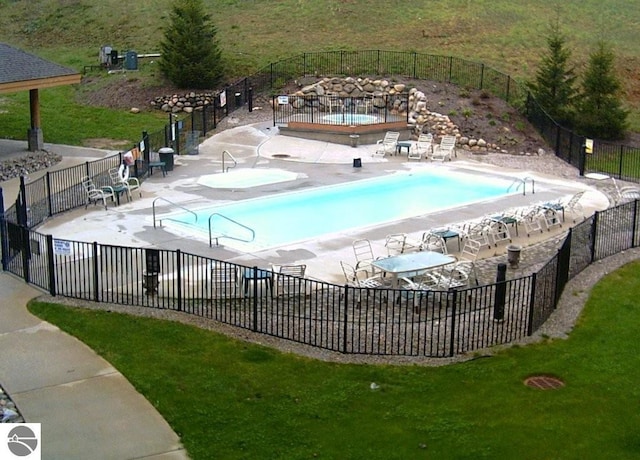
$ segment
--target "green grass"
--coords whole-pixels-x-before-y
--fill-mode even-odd
[[[236,340],[215,333],[180,324],[101,311],[77,309],[33,301],[29,310],[79,338],[112,363],[153,403],[181,437],[192,459],[228,458],[249,459],[407,459],[411,458],[502,459],[628,459],[640,457],[640,410],[640,373],[637,328],[640,318],[637,299],[640,293],[639,263],[632,263],[606,277],[596,285],[571,338],[504,350],[492,357],[441,367],[354,365],[319,362]],[[543,392],[523,385],[524,378],[539,373],[555,375],[567,383],[563,389]],[[380,386],[375,391],[369,387],[373,381]]]

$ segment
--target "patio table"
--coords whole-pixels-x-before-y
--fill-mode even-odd
[[[398,278],[402,276],[415,276],[423,273],[429,270],[451,264],[457,261],[455,257],[434,251],[420,251],[422,252],[407,253],[372,261],[371,265],[379,270],[392,276],[392,288],[399,288]]]

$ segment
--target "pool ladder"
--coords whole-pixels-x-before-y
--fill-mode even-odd
[[[522,186],[522,194],[526,196],[526,184],[529,183],[531,184],[531,193],[535,194],[535,180],[531,177],[528,176],[523,178],[516,178],[512,184],[511,184],[507,190],[507,193],[511,191],[514,187],[517,192]]]
[[[230,152],[226,150],[222,150],[222,172],[224,173],[230,171],[228,170],[234,168],[238,165],[236,160]],[[227,157],[231,160],[232,164],[231,166],[225,167],[225,157]]]
[[[243,242],[251,242],[255,240],[255,231],[249,227],[221,214],[216,212],[211,214],[208,218],[209,246],[212,247],[212,243],[215,239],[216,246],[219,246],[219,238],[228,238]],[[250,236],[249,238],[243,238],[231,235],[227,233],[221,232],[214,235],[213,227],[212,225],[214,217],[230,222],[238,227],[247,231]],[[198,220],[198,215],[193,211],[187,208],[177,204],[163,197],[158,197],[152,202],[153,224],[155,229],[157,221],[162,228],[162,219],[156,218],[156,202],[161,200],[192,215],[194,219],[193,224],[197,224]],[[169,217],[163,219],[184,224],[185,222],[176,220]]]
[[[215,240],[216,246],[219,246],[219,238],[227,238],[232,239],[243,242],[251,242],[255,240],[255,231],[249,227],[219,213],[214,213],[209,216],[208,220],[209,236],[209,246],[212,247],[212,241]],[[214,236],[212,228],[212,219],[217,217],[228,222],[230,222],[243,229],[248,231],[251,235],[250,239],[245,239],[233,236],[227,233],[220,233]]]

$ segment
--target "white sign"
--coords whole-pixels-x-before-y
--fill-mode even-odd
[[[226,91],[224,91],[220,93],[220,107],[224,107],[226,104]]]
[[[6,460],[17,459],[41,460],[41,445],[42,441],[41,434],[41,423],[0,423],[0,459]]]
[[[54,254],[57,255],[67,255],[67,256],[72,254],[72,251],[71,242],[62,240],[54,239],[53,240],[53,246]]]
[[[289,97],[286,95],[280,95],[282,96],[278,96],[278,104],[281,105],[285,105],[289,103]]]

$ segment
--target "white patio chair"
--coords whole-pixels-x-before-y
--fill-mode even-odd
[[[88,204],[92,203],[95,205],[99,201],[101,201],[105,209],[107,209],[107,198],[111,198],[113,202],[115,199],[115,193],[112,187],[106,186],[100,188],[96,187],[93,181],[90,177],[86,176],[82,179],[82,184],[85,191],[86,196],[85,209],[87,208]]]
[[[551,218],[558,218],[558,213],[562,212],[562,221],[565,222],[565,213],[570,212],[574,217],[573,222],[577,221],[575,215],[579,212],[584,220],[584,210],[582,206],[579,202],[585,193],[585,191],[581,191],[576,193],[567,200],[562,199],[543,203],[541,206]],[[555,223],[551,224],[555,226]]]
[[[407,235],[404,233],[394,233],[386,236],[385,241],[385,246],[387,250],[388,255],[392,256],[404,253],[407,246]]]
[[[225,298],[235,298],[239,296],[240,288],[240,280],[238,271],[236,266],[221,262],[213,262],[210,267],[211,275],[211,294],[212,298],[224,299]]]
[[[306,270],[306,264],[289,264],[287,265],[281,265],[277,266],[276,275],[276,295],[306,295],[306,284],[304,278]]]
[[[433,148],[433,152],[431,156],[432,160],[440,161],[451,160],[452,156],[456,155],[455,149],[457,138],[454,136],[446,135],[442,137],[439,145],[437,145]]]
[[[142,192],[140,188],[140,183],[137,177],[130,177],[130,168],[126,165],[122,164],[119,168],[113,168],[109,170],[109,172],[112,182],[113,187],[125,187],[130,200],[132,197],[132,191],[138,190],[139,196],[142,197]]]
[[[448,267],[446,267],[439,273],[439,281],[437,287],[444,290],[461,288],[468,286],[473,276],[476,286],[478,283],[477,275],[475,269],[475,262],[465,260],[461,260]]]
[[[408,156],[409,160],[413,159],[417,160],[421,160],[423,156],[429,159],[433,151],[433,145],[432,147],[433,137],[431,133],[425,133],[419,135],[417,142],[413,144],[409,151]]]
[[[385,135],[384,139],[378,140],[376,144],[376,148],[373,154],[374,157],[384,158],[388,154],[392,155],[395,154],[400,133],[398,132],[389,131]]]
[[[446,243],[443,237],[434,233],[428,231],[423,233],[419,239],[412,239],[407,236],[405,240],[405,246],[415,247],[419,251],[430,251],[439,252],[443,254],[448,254]]]
[[[375,274],[376,270],[371,264],[376,259],[370,241],[367,239],[358,239],[353,242],[352,245],[356,261],[355,269],[358,271],[365,271],[366,276]]]

